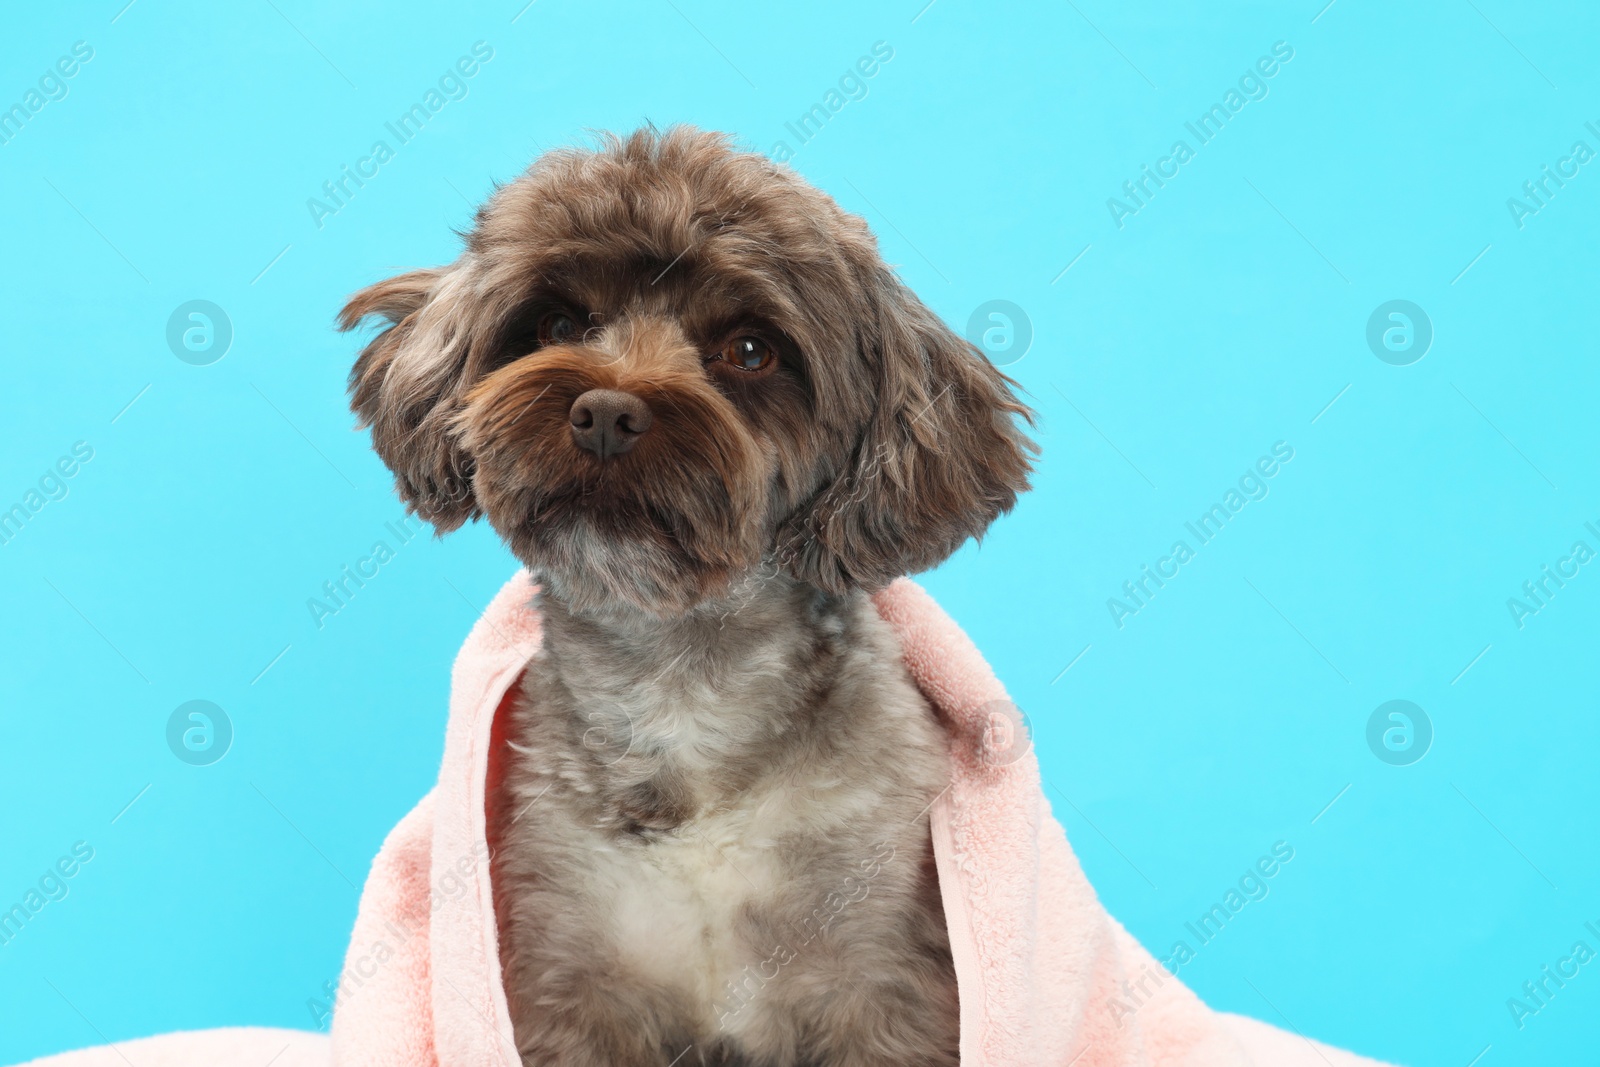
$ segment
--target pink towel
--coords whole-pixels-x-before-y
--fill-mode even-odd
[[[1034,754],[1019,747],[1012,758],[994,759],[992,713],[1007,697],[973,644],[919,586],[903,578],[876,596],[877,609],[898,633],[911,674],[951,734],[952,785],[930,808],[933,844],[958,981],[962,1065],[978,1067],[1357,1067],[1373,1062],[1240,1017],[1214,1012],[1150,956],[1102,907],[1047,806]],[[485,806],[498,711],[541,638],[529,580],[521,572],[503,588],[470,634],[455,664],[449,724],[439,785],[390,834],[373,865],[362,899],[334,1013],[330,1050],[298,1034],[294,1060],[278,1060],[275,1067],[329,1063],[341,1067],[520,1067],[502,983],[489,875]],[[175,1067],[235,1060],[194,1051],[203,1042],[214,1050],[231,1040],[268,1061],[286,1042],[281,1031],[221,1031],[161,1038],[125,1046],[135,1067]],[[52,1067],[98,1067],[124,1061],[94,1051],[39,1061]]]

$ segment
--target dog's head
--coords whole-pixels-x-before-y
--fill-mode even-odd
[[[581,609],[623,604],[670,615],[727,593],[732,583],[766,564],[830,591],[873,587],[936,564],[1010,508],[1027,483],[1029,443],[1015,423],[1029,417],[1004,375],[928,310],[883,263],[867,226],[792,173],[757,155],[734,152],[719,135],[677,129],[607,140],[598,151],[553,151],[484,204],[456,262],[387,279],[355,294],[340,316],[346,330],[373,314],[390,324],[362,352],[351,374],[352,404],[410,507],[445,532],[483,514],[546,587]]]

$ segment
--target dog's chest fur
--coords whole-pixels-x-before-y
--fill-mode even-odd
[[[895,639],[864,596],[827,597],[788,579],[759,579],[720,609],[669,624],[586,620],[545,602],[545,646],[530,665],[510,726],[511,757],[492,809],[496,890],[508,994],[525,1063],[665,1064],[691,1046],[699,1051],[685,1063],[954,1063],[956,1007],[948,943],[929,852],[927,809],[945,785],[944,735],[901,664]]]

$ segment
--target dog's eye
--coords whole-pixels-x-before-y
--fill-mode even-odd
[[[776,355],[768,344],[759,338],[748,336],[742,336],[733,339],[726,343],[718,354],[718,358],[725,363],[743,372],[754,374],[761,374],[776,367]]]
[[[556,311],[545,314],[537,323],[537,339],[540,345],[563,344],[576,340],[579,335],[579,327],[574,317],[565,311]]]

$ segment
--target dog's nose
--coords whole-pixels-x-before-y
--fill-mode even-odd
[[[643,400],[629,393],[610,389],[593,389],[579,396],[570,408],[570,420],[575,442],[581,447],[594,453],[603,460],[629,451],[653,423],[652,413]]]

